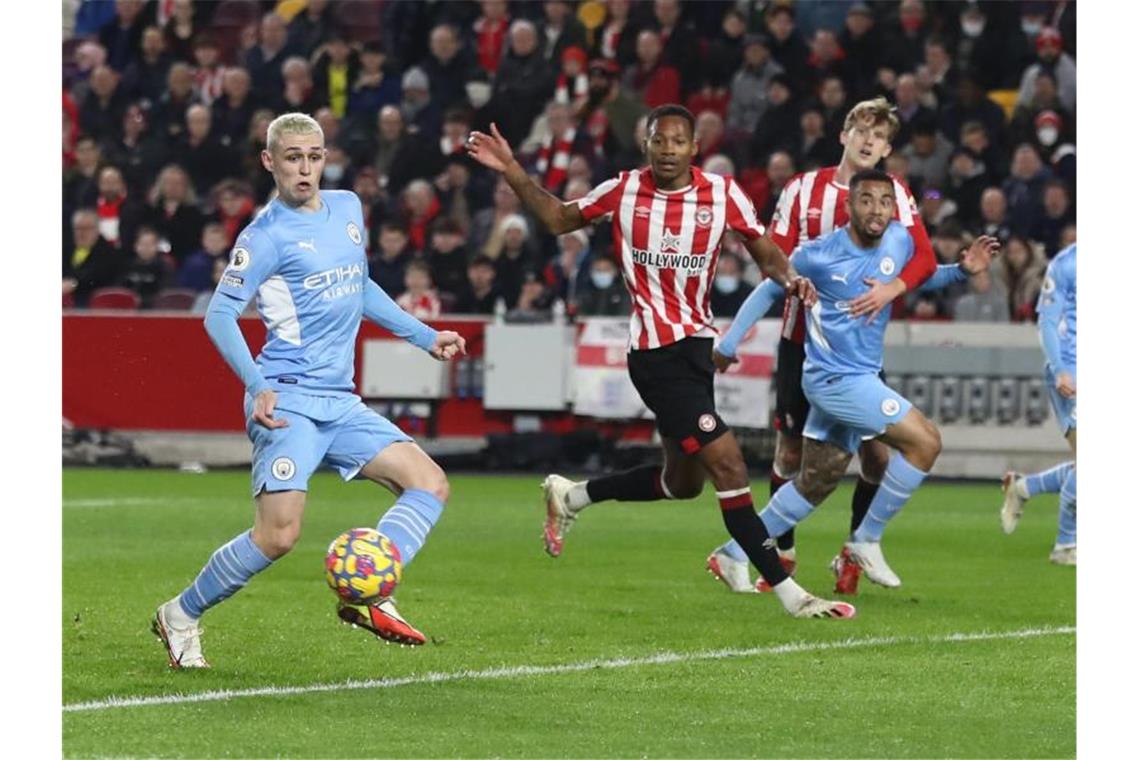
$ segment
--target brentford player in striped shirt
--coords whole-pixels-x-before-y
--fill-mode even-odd
[[[793,272],[783,251],[765,236],[749,199],[731,178],[701,172],[690,164],[698,152],[692,115],[680,105],[664,105],[649,113],[645,148],[650,166],[619,174],[574,203],[563,203],[528,177],[493,123],[491,135],[472,132],[467,150],[480,163],[503,174],[525,206],[555,234],[565,234],[609,215],[612,219],[616,252],[632,302],[628,372],[642,399],[655,414],[665,453],[664,466],[650,465],[585,482],[574,482],[554,474],[544,481],[547,510],[543,538],[549,555],[560,556],[565,534],[585,506],[608,500],[635,501],[697,497],[707,476],[715,486],[727,531],[772,587],[787,612],[797,617],[849,618],[856,614],[852,605],[815,598],[789,577],[780,562],[772,540],[754,510],[745,462],[733,434],[716,413],[713,391],[711,284],[723,235],[729,228],[745,238],[745,246],[765,275],[783,284],[788,292],[814,304],[815,290]]]
[[[802,243],[827,235],[848,223],[848,182],[857,172],[875,167],[891,152],[891,143],[900,125],[889,101],[881,97],[856,104],[847,115],[839,141],[845,146],[840,165],[797,174],[784,186],[767,233],[788,256]],[[804,425],[811,407],[800,385],[804,360],[804,305],[798,298],[787,298],[777,358],[776,451],[770,478],[770,492],[773,496],[784,483],[795,478],[800,468]],[[895,218],[907,228],[916,246],[913,257],[890,283],[874,282],[865,294],[851,302],[851,316],[873,318],[901,294],[915,289],[930,277],[938,264],[912,194],[899,178],[894,178]],[[851,532],[859,527],[876,493],[891,452],[881,441],[867,440],[859,449],[861,472],[853,494]],[[707,559],[707,567],[734,591],[749,592],[753,590],[742,551],[730,543],[715,550]],[[845,548],[831,561],[836,593],[856,594],[861,570]],[[795,569],[794,530],[777,537],[781,561],[791,574]],[[760,578],[755,589],[766,592],[770,588]]]

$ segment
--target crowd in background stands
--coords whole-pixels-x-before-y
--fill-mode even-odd
[[[895,312],[914,319],[1031,320],[1047,259],[1075,238],[1076,12],[1073,2],[757,1],[474,2],[298,1],[85,0],[71,5],[73,33],[64,41],[63,116],[64,299],[80,307],[101,287],[133,289],[147,309],[172,287],[198,294],[192,307],[203,310],[237,234],[272,194],[272,180],[258,159],[271,118],[288,110],[311,113],[324,129],[328,156],[321,187],[353,189],[363,201],[371,275],[400,305],[422,317],[508,310],[510,318],[544,318],[559,300],[571,314],[624,316],[630,308],[606,223],[553,239],[526,213],[510,187],[465,157],[462,146],[468,131],[495,122],[540,183],[564,200],[576,199],[618,171],[641,165],[646,111],[665,102],[683,102],[696,116],[700,167],[738,178],[766,223],[783,186],[794,173],[839,162],[843,117],[854,102],[881,94],[896,102],[902,127],[884,168],[909,182],[940,258],[950,263],[974,234],[997,235],[1005,246],[994,266],[955,291],[898,302]],[[757,276],[737,240],[726,243],[711,302],[717,316],[732,316]]]

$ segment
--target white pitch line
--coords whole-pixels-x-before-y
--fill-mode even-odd
[[[991,632],[962,632],[930,637],[885,637],[851,638],[828,642],[798,642],[755,648],[709,650],[701,652],[665,652],[650,656],[596,660],[547,666],[527,665],[447,672],[436,672],[402,677],[293,686],[271,686],[243,689],[206,691],[197,693],[153,696],[117,697],[63,705],[63,712],[98,711],[119,708],[185,704],[222,701],[239,698],[266,696],[287,696],[351,690],[381,689],[471,680],[493,680],[522,677],[554,675],[577,672],[763,656],[912,644],[936,644],[1026,638],[1074,634],[1076,627],[1066,626]]]
[[[127,506],[144,506],[155,505],[159,506],[216,503],[221,500],[214,501],[197,497],[126,497],[120,498],[65,499],[62,504],[64,508],[93,508]]]

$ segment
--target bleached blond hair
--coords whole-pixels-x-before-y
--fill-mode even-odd
[[[283,114],[275,118],[269,125],[267,131],[267,148],[271,153],[275,151],[281,136],[287,134],[319,134],[324,139],[323,131],[317,121],[308,115],[300,112],[292,112]]]

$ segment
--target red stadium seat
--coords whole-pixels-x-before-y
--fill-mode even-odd
[[[88,308],[95,309],[136,310],[140,307],[141,298],[133,291],[125,288],[117,287],[105,287],[94,291],[89,299]]]
[[[66,309],[75,307],[75,300],[73,292],[67,292],[62,294],[62,308]]]
[[[192,307],[198,295],[196,291],[184,288],[167,288],[158,292],[152,305],[152,309],[159,310],[185,311]]]

